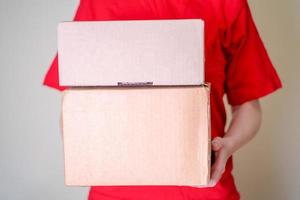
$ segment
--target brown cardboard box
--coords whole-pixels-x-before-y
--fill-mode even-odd
[[[149,87],[106,87],[72,88],[64,91],[62,101],[62,124],[65,165],[65,184],[72,186],[115,185],[185,185],[196,186],[208,184],[210,169],[210,120],[209,87],[203,86]]]
[[[168,20],[127,20],[67,22],[60,23],[58,29],[59,82],[61,86],[103,86],[118,85],[118,83],[149,83],[155,85],[199,85],[204,83],[204,22],[200,19],[170,19]]]

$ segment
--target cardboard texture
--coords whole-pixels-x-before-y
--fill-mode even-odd
[[[113,185],[186,185],[197,186],[207,184],[210,172],[210,133],[209,126],[210,122],[209,93],[209,88],[205,86],[185,86],[181,87],[118,87],[72,88],[64,91],[62,101],[62,124],[65,165],[65,184],[72,186]]]
[[[62,86],[105,86],[116,85],[125,83],[163,85],[201,85],[204,81],[204,22],[200,19],[167,19],[165,20],[126,20],[63,22],[59,24],[58,28],[59,84]]]

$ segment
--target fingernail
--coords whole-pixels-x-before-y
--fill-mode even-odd
[[[216,185],[215,181],[210,181],[208,184],[209,187],[214,187]]]

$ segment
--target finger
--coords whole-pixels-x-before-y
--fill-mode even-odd
[[[210,180],[208,184],[209,186],[214,187],[217,183],[221,177],[222,171],[222,169],[220,168],[216,168],[212,173],[211,179]]]
[[[208,184],[209,186],[214,187],[221,178],[224,171],[224,168],[220,166],[217,167],[213,169],[215,170],[213,170],[211,178]]]
[[[224,174],[226,162],[226,158],[222,150],[218,155],[216,159],[216,161],[213,165],[211,169],[212,170],[211,174],[211,178],[208,185],[212,187],[215,186],[222,176],[223,172]]]
[[[213,139],[212,144],[212,150],[214,151],[218,151],[223,147],[224,143],[222,138],[221,137],[217,137]]]

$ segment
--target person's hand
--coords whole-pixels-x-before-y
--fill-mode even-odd
[[[227,137],[216,137],[212,140],[211,145],[215,155],[215,160],[212,167],[211,168],[211,177],[209,182],[207,185],[199,186],[194,186],[192,187],[201,188],[214,187],[221,178],[225,170],[226,163],[229,157],[232,155],[233,151],[231,138]]]
[[[214,187],[221,178],[225,170],[226,163],[228,159],[232,154],[231,142],[230,138],[215,137],[212,141],[212,150],[214,151],[215,155],[215,161],[212,166],[211,171],[211,178],[209,182],[208,187]]]

